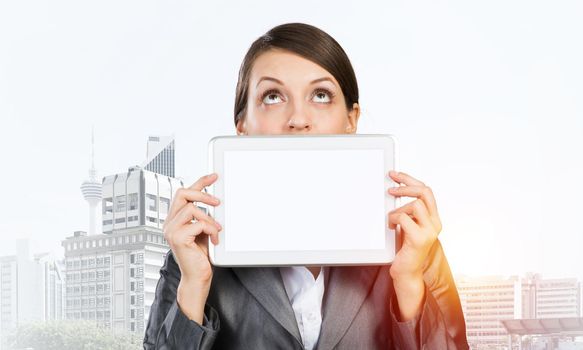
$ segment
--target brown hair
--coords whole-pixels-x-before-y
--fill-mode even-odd
[[[329,72],[338,82],[345,98],[347,110],[352,110],[354,103],[358,103],[359,96],[357,82],[353,68],[348,57],[345,52],[335,39],[325,32],[314,26],[302,23],[289,23],[276,26],[254,41],[246,54],[240,67],[236,91],[234,111],[234,121],[236,126],[238,121],[244,116],[247,108],[247,102],[250,73],[255,59],[261,54],[271,49],[277,48],[287,50],[299,55],[319,65]]]

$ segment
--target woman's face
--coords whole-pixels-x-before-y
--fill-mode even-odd
[[[352,110],[348,110],[341,88],[335,78],[325,69],[313,62],[288,51],[276,49],[271,49],[258,56],[253,65],[249,78],[248,101],[245,115],[237,122],[237,135],[319,134],[338,134],[355,133],[360,112],[359,105],[354,102]]]

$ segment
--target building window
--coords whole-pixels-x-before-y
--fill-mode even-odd
[[[125,195],[115,196],[114,209],[115,207],[115,212],[124,212],[126,209],[126,197]]]
[[[138,208],[138,193],[130,193],[128,196],[128,210],[137,210]]]
[[[146,194],[146,208],[151,211],[157,211],[157,196],[155,195],[150,194]]]
[[[147,216],[147,220],[150,222],[155,223],[157,222],[157,218],[155,218]]]
[[[113,203],[112,198],[104,198],[102,202],[102,212],[104,215],[107,214],[112,214],[113,212]]]
[[[169,210],[170,199],[164,197],[160,197],[160,212],[163,214],[167,214]]]
[[[116,224],[123,223],[125,222],[125,218],[123,217],[121,218],[116,218],[115,222]]]
[[[114,222],[112,220],[103,220],[103,225],[110,225]]]
[[[128,218],[128,222],[136,221],[138,220],[138,216],[137,215],[135,216],[129,216]]]

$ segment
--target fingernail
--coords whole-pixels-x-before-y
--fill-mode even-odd
[[[398,174],[399,173],[393,170],[392,170],[388,173],[393,176],[397,176]]]

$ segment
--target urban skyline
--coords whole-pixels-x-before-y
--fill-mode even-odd
[[[101,207],[101,218],[95,234],[80,230],[62,238],[60,242],[64,252],[63,260],[48,253],[29,254],[28,241],[18,240],[18,253],[14,256],[0,256],[0,334],[7,334],[17,326],[33,320],[88,320],[115,330],[143,334],[145,329],[164,257],[169,249],[161,230],[175,190],[185,185],[182,181],[159,173],[174,173],[175,163],[167,153],[175,149],[173,137],[162,138],[149,136],[148,143],[165,140],[154,149],[160,154],[164,154],[165,163],[155,154],[147,153],[147,161],[140,166],[130,166],[125,172],[103,176],[99,188],[100,200],[96,203],[94,198],[87,203],[88,208]],[[577,278],[561,279],[549,279],[533,272],[521,276],[467,276],[456,274],[455,279],[466,321],[468,341],[473,347],[487,349],[503,346],[516,337],[509,337],[501,321],[531,318],[568,317],[582,317],[582,283]],[[89,226],[98,219],[90,215],[87,220]],[[95,166],[92,160],[90,175],[95,173]],[[87,193],[85,181],[81,192]]]
[[[63,256],[60,240],[76,231],[88,231],[88,205],[78,189],[91,165],[90,130],[95,125],[95,166],[101,175],[124,173],[147,153],[143,143],[150,135],[176,135],[176,173],[188,186],[207,173],[207,140],[216,135],[234,135],[233,106],[239,67],[249,44],[274,25],[295,21],[313,24],[327,31],[343,46],[353,64],[358,81],[362,112],[356,133],[391,133],[399,139],[401,169],[429,185],[435,194],[443,228],[440,238],[453,273],[472,275],[519,275],[532,270],[548,277],[576,277],[583,281],[583,229],[573,221],[580,216],[583,193],[583,98],[583,46],[575,44],[583,31],[583,3],[575,0],[556,2],[507,1],[471,2],[456,0],[445,2],[357,2],[336,6],[299,0],[284,12],[260,0],[250,15],[247,2],[230,4],[174,2],[160,7],[151,2],[126,2],[74,3],[58,0],[51,6],[21,2],[0,2],[0,116],[4,132],[0,144],[3,154],[0,182],[4,201],[0,201],[0,256],[14,254],[15,239],[29,237],[32,251],[47,251]]]

